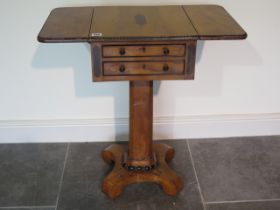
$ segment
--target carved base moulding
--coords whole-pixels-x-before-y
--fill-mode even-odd
[[[102,188],[103,192],[107,194],[111,198],[115,198],[120,196],[126,186],[134,183],[151,182],[159,184],[167,195],[174,196],[183,188],[183,182],[181,178],[167,165],[173,158],[175,153],[174,149],[169,146],[165,144],[156,143],[153,147],[158,161],[156,165],[153,169],[147,171],[145,170],[137,170],[137,168],[134,170],[127,170],[123,165],[123,159],[124,155],[127,151],[127,147],[123,145],[116,144],[112,145],[105,149],[102,153],[102,157],[105,162],[109,164],[113,164],[113,169],[110,173],[105,179],[103,183]]]

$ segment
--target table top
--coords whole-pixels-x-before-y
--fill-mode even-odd
[[[38,41],[47,43],[58,42],[84,42],[105,41],[154,40],[209,40],[232,39],[244,39],[248,36],[245,31],[239,25],[228,13],[223,7],[215,5],[186,5],[182,6],[124,6],[90,7],[76,7],[56,8],[51,12],[38,36]]]

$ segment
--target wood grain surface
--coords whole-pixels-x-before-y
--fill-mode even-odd
[[[168,40],[164,41],[145,41],[105,42],[91,42],[92,50],[93,81],[97,82],[108,81],[126,81],[149,80],[193,80],[194,78],[195,67],[196,47],[197,40],[179,41],[171,41]],[[141,56],[145,54],[139,52],[143,46],[151,46],[152,52],[147,52],[147,56]],[[130,55],[137,55],[135,56],[119,56],[119,50],[122,48],[128,49],[127,53]],[[163,55],[162,51],[167,45],[171,53],[168,55]],[[107,53],[103,53],[105,49]],[[153,49],[155,45],[156,49]],[[152,56],[158,54],[158,56]]]
[[[98,34],[101,36],[91,36],[91,41],[97,40],[120,39],[118,40],[127,39],[161,39],[165,38],[172,39],[197,39],[197,34],[181,6],[119,6],[117,7],[98,7],[95,11],[91,28],[91,35]]]
[[[153,81],[132,81],[129,85],[129,121],[129,141],[128,160],[130,165],[137,166],[139,161],[146,161],[148,165],[153,164],[155,160],[153,158],[153,129]]]
[[[125,145],[114,144],[105,149],[102,153],[102,157],[105,162],[109,164],[114,164],[113,169],[108,175],[103,182],[102,187],[103,192],[110,198],[116,198],[121,195],[126,186],[131,184],[138,183],[144,183],[146,182],[155,183],[161,186],[165,193],[170,196],[176,196],[183,188],[184,184],[182,178],[176,174],[176,172],[169,167],[168,163],[171,162],[175,154],[175,152],[173,148],[165,144],[155,143],[153,147],[157,157],[158,165],[155,169],[147,172],[143,171],[129,171],[125,169],[122,165],[123,156],[128,151]]]
[[[51,43],[54,42],[87,42],[94,9],[93,7],[70,7],[66,8],[57,8],[52,11],[40,32],[37,39],[41,42]]]
[[[247,36],[246,32],[242,29],[239,25],[229,14],[223,7],[216,5],[189,5],[187,6],[183,6],[186,12],[199,36],[199,39],[205,40],[220,39],[245,39]]]
[[[178,60],[174,61],[170,60],[172,61],[159,62],[153,61],[131,62],[106,62],[105,61],[103,70],[105,76],[110,75],[159,75],[166,74],[164,75],[173,74],[179,74],[183,75],[184,69],[185,60]]]
[[[200,39],[204,40],[219,39],[245,39],[247,35],[240,25],[235,21],[223,7],[215,5],[187,5],[183,6],[135,6],[77,7],[59,8],[55,9],[51,12],[38,36],[39,42],[80,42],[109,41],[118,41],[133,40],[137,41],[146,40],[181,40]]]
[[[145,44],[139,45],[134,44],[136,45],[121,45],[107,46],[103,46],[103,56],[106,57],[128,57],[133,56],[137,57],[154,56],[184,56],[185,54],[185,45],[163,45],[165,44],[159,45],[149,45]]]

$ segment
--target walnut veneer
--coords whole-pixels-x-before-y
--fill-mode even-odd
[[[126,185],[134,183],[149,182],[154,182],[162,186],[167,195],[176,195],[183,187],[182,179],[167,165],[173,159],[175,152],[172,148],[164,144],[154,144],[152,140],[153,129],[153,80],[193,80],[195,73],[195,63],[197,40],[212,40],[245,39],[248,35],[227,12],[224,8],[216,5],[185,5],[183,6],[122,6],[57,8],[52,11],[38,36],[39,42],[52,43],[87,42],[91,45],[93,81],[97,82],[108,81],[129,81],[130,96],[129,141],[128,147],[120,145],[111,145],[102,152],[103,160],[109,164],[114,164],[113,171],[105,178],[102,189],[109,197],[114,198],[120,195]]]

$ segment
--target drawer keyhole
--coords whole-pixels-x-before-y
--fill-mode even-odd
[[[143,64],[142,67],[144,69],[146,69],[146,64]]]
[[[119,52],[120,55],[125,55],[126,51],[125,52],[125,48],[121,48]]]
[[[163,50],[164,55],[169,55],[170,51],[167,47],[164,47]]]
[[[119,70],[121,72],[125,72],[125,65],[120,65]]]
[[[166,63],[163,67],[163,71],[166,72],[169,70],[169,67]]]

